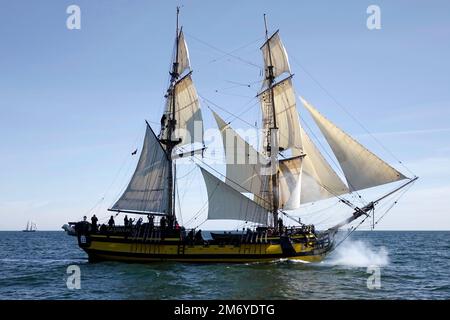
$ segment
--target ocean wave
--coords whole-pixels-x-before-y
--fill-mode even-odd
[[[352,267],[387,266],[389,263],[389,254],[387,248],[383,246],[377,249],[373,247],[367,242],[360,240],[355,241],[350,239],[348,239],[336,248],[336,250],[323,262],[326,265]]]

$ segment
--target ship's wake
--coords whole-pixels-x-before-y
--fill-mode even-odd
[[[347,239],[340,245],[334,251],[324,262],[324,264],[336,266],[357,267],[366,267],[375,265],[378,266],[385,266],[389,264],[389,256],[388,251],[385,247],[375,248],[368,243],[360,240],[355,240]]]

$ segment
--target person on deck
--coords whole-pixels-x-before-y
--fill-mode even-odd
[[[127,226],[128,228],[129,222],[127,215],[125,215],[124,220],[124,225],[126,228]]]
[[[281,217],[278,219],[278,226],[279,234],[281,235],[283,232],[283,221]]]
[[[174,217],[171,215],[170,214],[167,218],[167,225],[169,230],[172,230],[173,229]]]
[[[97,232],[97,225],[98,219],[95,214],[91,217],[92,230],[93,232]]]
[[[165,217],[163,216],[162,218],[161,216],[160,223],[161,230],[165,230],[166,226],[166,221],[167,221]]]
[[[115,225],[114,217],[112,216],[111,216],[108,222],[108,226],[111,228],[113,228]]]
[[[202,232],[201,234],[201,229],[199,229],[195,235],[195,242],[200,243],[204,242],[203,241]]]
[[[77,231],[85,232],[89,230],[89,223],[87,222],[87,218],[88,217],[84,216],[82,221],[79,223],[77,223],[75,227]]]
[[[148,215],[148,219],[150,228],[152,229],[154,226],[154,215]]]
[[[193,244],[194,238],[194,229],[191,229],[189,232],[187,237],[190,244]]]

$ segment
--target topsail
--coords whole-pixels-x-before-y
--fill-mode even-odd
[[[279,35],[278,31],[271,36],[261,48],[263,55],[265,66],[265,78],[268,78],[269,75],[268,66],[273,66],[273,75],[275,78],[284,73],[290,73],[290,67],[287,53]]]
[[[178,57],[178,69],[177,67],[178,74],[182,74],[185,70],[189,70],[190,68],[190,64],[188,48],[186,43],[185,40],[183,31],[181,30],[179,34],[178,41],[178,49],[177,47],[178,53],[177,51]]]
[[[278,130],[279,140],[278,144],[280,149],[284,150],[290,148],[301,149],[301,138],[299,118],[296,106],[296,99],[291,77],[279,82],[273,86],[273,104],[275,109],[276,119]],[[262,108],[264,130],[267,132],[273,123],[272,96],[270,89],[264,91],[259,95]]]
[[[176,128],[172,138],[174,140],[181,139],[180,146],[182,145],[191,144],[196,142],[203,143],[203,124],[201,111],[197,93],[191,75],[189,74],[175,83],[175,110]],[[172,100],[170,95],[168,99],[169,111],[172,107]]]

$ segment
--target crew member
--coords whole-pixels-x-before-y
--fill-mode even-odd
[[[96,232],[97,230],[97,225],[98,219],[95,214],[91,217],[91,221],[92,227],[93,232]]]
[[[199,229],[195,235],[195,241],[199,243],[201,243],[203,241],[202,232],[201,234],[201,229]]]
[[[113,218],[112,214],[108,222],[108,226],[111,228],[113,228],[115,225],[114,216]]]
[[[281,217],[278,219],[278,224],[279,234],[282,234],[283,230],[283,221]]]

